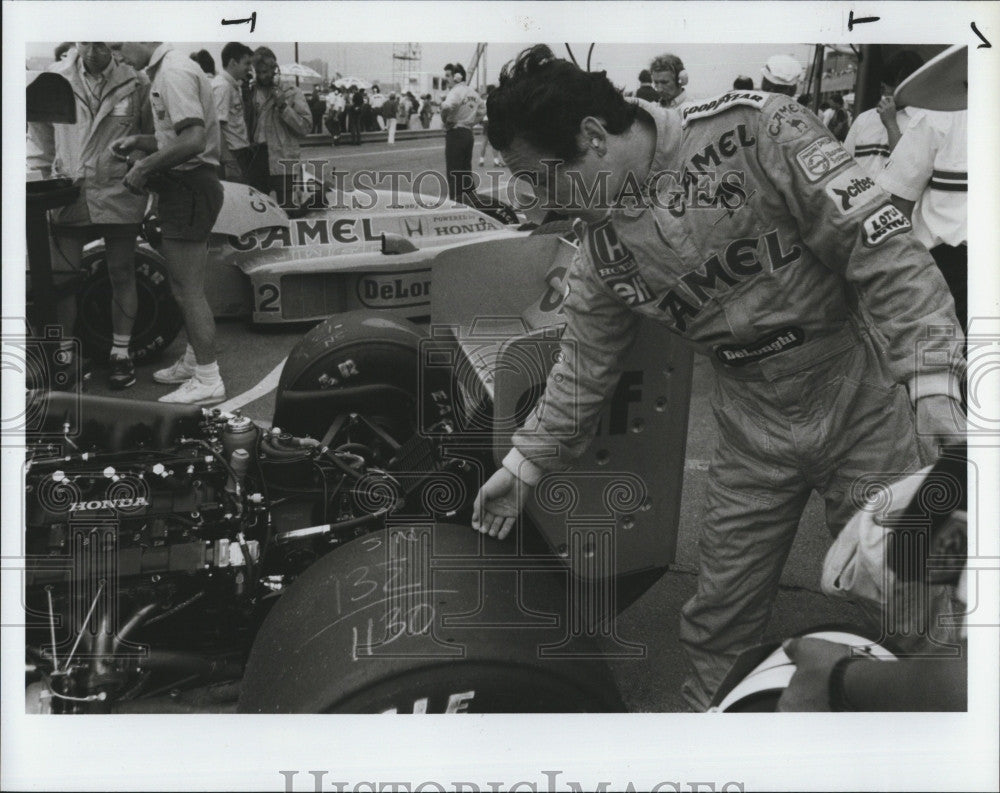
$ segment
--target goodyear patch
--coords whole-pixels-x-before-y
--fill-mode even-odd
[[[723,364],[734,367],[742,367],[801,345],[804,341],[805,335],[801,328],[789,326],[754,341],[746,345],[721,345],[715,348],[716,355]]]
[[[809,126],[802,112],[803,108],[796,102],[790,102],[772,113],[767,123],[767,134],[779,143],[786,143],[795,140],[808,131]]]
[[[875,247],[883,243],[890,238],[911,229],[911,224],[902,211],[892,204],[884,204],[864,219],[862,232],[864,244],[868,247]]]
[[[731,91],[709,100],[687,103],[680,108],[682,119],[682,126],[686,126],[691,121],[699,118],[710,117],[735,106],[749,106],[761,109],[767,100],[768,95],[762,92],[752,91]]]
[[[823,137],[806,146],[796,154],[796,160],[800,169],[806,177],[809,182],[817,182],[840,167],[851,161],[850,155],[837,141],[829,137]]]
[[[825,187],[826,194],[832,201],[841,215],[848,215],[868,205],[878,198],[884,199],[885,195],[876,185],[875,180],[859,167],[855,166],[830,181]]]

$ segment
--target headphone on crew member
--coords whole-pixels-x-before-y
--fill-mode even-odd
[[[669,67],[661,70],[663,71],[669,71],[674,74],[676,83],[679,87],[683,88],[688,84],[689,76],[687,71],[684,66],[682,61],[675,55],[665,56],[676,62],[676,66],[680,68],[676,70]]]

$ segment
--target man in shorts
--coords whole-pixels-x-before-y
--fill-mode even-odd
[[[148,108],[148,79],[126,64],[115,64],[110,47],[105,42],[80,42],[49,69],[69,80],[76,100],[76,124],[31,123],[28,127],[28,167],[45,178],[67,175],[80,187],[79,197],[71,204],[53,211],[51,218],[51,243],[53,268],[56,275],[80,271],[85,243],[98,238],[104,239],[109,279],[112,287],[110,371],[107,384],[113,389],[126,389],[135,383],[134,365],[128,352],[138,304],[135,270],[135,246],[146,203],[145,197],[133,195],[121,182],[127,166],[108,152],[108,145],[124,133],[133,134],[152,131]],[[76,318],[76,295],[70,295],[58,305],[67,338],[71,337]]]
[[[210,81],[203,71],[188,57],[161,42],[125,42],[121,48],[124,59],[137,69],[144,68],[150,79],[150,97],[155,135],[131,135],[114,142],[111,150],[131,163],[123,183],[134,192],[152,191],[158,194],[158,213],[162,228],[162,252],[166,262],[173,293],[183,315],[189,343],[184,355],[171,366],[153,373],[154,381],[180,386],[159,399],[163,402],[204,405],[220,403],[227,397],[215,355],[215,322],[204,291],[208,238],[223,203],[223,190],[218,178],[220,133]],[[135,153],[149,154],[135,160]]]

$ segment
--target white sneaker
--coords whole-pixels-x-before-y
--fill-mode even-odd
[[[215,384],[206,384],[192,376],[177,389],[159,398],[159,402],[207,406],[223,402],[226,398],[224,383],[221,379]]]
[[[480,157],[478,163],[479,166],[483,166],[484,164],[484,158],[482,157]]]
[[[504,165],[504,164],[500,159],[495,157],[493,161],[494,166],[498,166],[499,167]]]
[[[163,384],[177,384],[186,382],[194,376],[194,367],[186,363],[183,356],[169,367],[154,372],[152,376],[154,381]]]

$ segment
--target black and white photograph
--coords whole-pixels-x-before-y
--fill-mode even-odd
[[[999,790],[1000,318],[997,211],[1000,13],[994,3],[326,2],[5,2],[3,111],[2,790],[549,791],[576,790]]]

